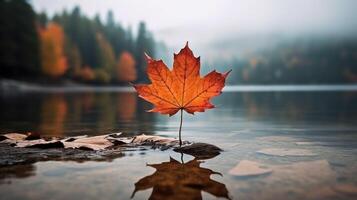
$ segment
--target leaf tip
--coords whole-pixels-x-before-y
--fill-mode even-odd
[[[147,62],[151,61],[153,59],[145,52],[144,51],[144,55]]]
[[[232,70],[231,68],[230,70],[226,72],[223,74],[224,78],[225,78],[229,75]]]

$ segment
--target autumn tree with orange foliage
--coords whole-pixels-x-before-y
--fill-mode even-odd
[[[41,43],[40,48],[42,69],[42,73],[51,77],[56,78],[62,76],[66,72],[67,68],[67,60],[64,53],[64,43],[65,39],[64,32],[61,26],[55,23],[49,23],[46,28],[41,28],[39,31],[40,39]]]
[[[124,51],[120,56],[118,60],[118,62],[116,66],[116,77],[118,81],[122,82],[126,82],[135,81],[137,78],[137,74],[135,66],[136,66],[136,62],[132,55],[128,52]]]

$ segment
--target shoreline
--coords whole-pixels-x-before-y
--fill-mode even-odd
[[[0,79],[0,94],[23,93],[30,92],[51,93],[62,92],[69,93],[92,92],[135,92],[132,86],[116,85],[89,85],[72,82],[65,82],[61,84],[56,85],[54,84],[50,85],[46,85],[42,84],[9,79]],[[270,85],[226,85],[222,92],[308,92],[329,91],[333,92],[338,91],[357,91],[357,84],[284,84],[274,84]]]

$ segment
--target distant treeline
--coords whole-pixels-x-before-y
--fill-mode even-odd
[[[152,34],[148,31],[144,22],[140,22],[137,34],[133,34],[130,27],[125,28],[114,20],[114,14],[109,11],[103,23],[99,16],[90,18],[82,14],[79,7],[69,10],[65,10],[50,17],[45,13],[35,13],[28,1],[24,0],[0,0],[0,78],[59,81],[68,79],[86,83],[102,84],[115,83],[125,83],[133,81],[145,81],[145,73],[146,64],[144,56],[144,51],[154,58],[156,53],[162,53],[165,48],[165,44],[155,42]],[[215,68],[230,66],[233,70],[228,80],[229,84],[332,84],[357,82],[357,37],[339,37],[333,38],[314,37],[310,38],[304,37],[293,40],[285,40],[271,48],[263,50],[252,51],[235,59],[218,59],[211,65]]]
[[[70,11],[65,10],[50,17],[45,13],[36,14],[29,3],[25,0],[0,0],[0,77],[20,79],[43,80],[51,80],[58,81],[64,78],[89,83],[97,83],[101,84],[114,83],[125,83],[129,81],[143,81],[145,65],[144,51],[153,57],[155,53],[155,42],[151,33],[147,30],[144,22],[139,23],[138,32],[135,38],[130,27],[126,28],[115,22],[113,13],[110,10],[107,14],[105,22],[102,22],[98,15],[92,19],[82,14],[79,7],[76,7]]]
[[[300,39],[284,41],[271,48],[250,53],[243,58],[238,59],[234,59],[229,62],[221,63],[216,63],[216,66],[233,66],[233,71],[228,83],[235,84],[325,84],[357,83],[357,37],[321,38],[316,37],[308,38],[300,38]]]

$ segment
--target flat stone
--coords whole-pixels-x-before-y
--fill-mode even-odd
[[[223,149],[218,148],[217,146],[205,143],[194,143],[180,147],[178,147],[174,148],[174,151],[191,155],[198,159],[207,159],[212,158],[218,155],[219,155],[222,150]]]
[[[247,176],[255,176],[267,174],[271,173],[273,170],[266,165],[256,162],[248,160],[242,160],[233,168],[229,171],[230,174],[236,176],[242,177]]]

